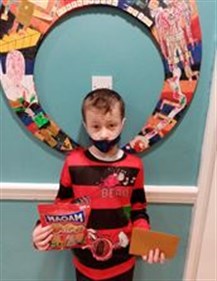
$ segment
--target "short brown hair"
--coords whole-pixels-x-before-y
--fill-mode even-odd
[[[105,88],[102,88],[94,90],[87,94],[83,101],[82,106],[82,115],[84,122],[85,120],[85,113],[87,108],[93,107],[100,110],[104,112],[104,114],[105,114],[111,111],[114,105],[114,104],[119,103],[120,107],[121,117],[124,118],[125,116],[125,106],[124,102],[122,98],[118,93],[113,90],[112,90]]]

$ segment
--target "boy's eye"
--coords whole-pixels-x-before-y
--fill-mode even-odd
[[[109,128],[111,128],[112,129],[116,127],[116,124],[111,123],[110,125],[109,123]]]
[[[99,125],[93,125],[93,127],[92,125],[93,129],[97,130],[98,128],[99,130]]]

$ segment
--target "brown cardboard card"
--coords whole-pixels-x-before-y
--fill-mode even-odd
[[[146,230],[141,228],[134,228],[132,232],[132,235],[130,247],[130,254],[143,256],[141,255],[147,255],[150,249],[154,249],[159,248],[160,250],[161,251],[165,253],[165,258],[169,259],[173,258],[176,254],[178,247],[180,239],[180,237],[171,234],[153,231]]]

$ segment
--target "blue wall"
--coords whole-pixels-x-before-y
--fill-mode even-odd
[[[160,55],[151,39],[147,36],[145,27],[130,16],[113,8],[88,8],[76,12],[50,33],[39,50],[35,67],[35,82],[40,101],[46,112],[70,135],[75,139],[84,143],[84,133],[81,124],[80,105],[84,96],[91,88],[91,75],[113,75],[114,89],[120,92],[126,101],[127,111],[127,122],[121,142],[126,143],[140,130],[147,117],[152,113],[162,87],[164,74]],[[214,51],[214,1],[207,5],[202,1],[198,1],[203,37],[203,56],[201,76],[195,96],[192,103],[183,120],[176,130],[149,153],[143,156],[146,167],[146,184],[167,184],[196,185],[201,145],[209,95],[211,73]],[[2,181],[29,182],[57,182],[63,158],[46,146],[33,138],[23,127],[11,113],[4,99],[1,110],[2,118],[2,159],[4,163],[2,170]],[[22,165],[18,164],[22,158]]]
[[[34,280],[47,281],[74,281],[74,270],[71,264],[71,253],[68,251],[57,252],[57,251],[41,253],[34,250],[31,241],[31,235],[33,223],[37,219],[36,210],[36,203],[32,202],[16,202],[16,203],[4,201],[1,205],[1,267],[2,277],[1,281],[30,281]],[[191,214],[191,206],[178,205],[168,206],[161,204],[159,205],[150,205],[149,212],[152,218],[152,228],[161,231],[166,231],[181,236],[181,241],[178,253],[175,259],[169,261],[164,265],[148,265],[143,263],[139,258],[135,274],[135,281],[144,281],[142,280],[153,281],[168,280],[181,281],[185,259],[185,253],[187,245],[188,234]]]
[[[160,56],[152,41],[147,35],[146,28],[128,15],[110,8],[92,8],[76,12],[50,33],[39,50],[35,70],[35,80],[40,101],[47,113],[69,134],[82,143],[86,143],[83,130],[80,123],[80,104],[84,96],[91,88],[91,75],[113,75],[114,89],[120,92],[126,101],[128,120],[121,142],[125,143],[139,131],[148,115],[152,112],[161,89],[164,75]],[[210,83],[214,52],[215,16],[215,1],[198,1],[199,10],[203,36],[203,56],[201,76],[195,97],[182,122],[172,134],[158,146],[142,157],[146,168],[146,184],[163,185],[196,185],[200,160],[201,148],[210,90]],[[69,253],[37,253],[32,249],[31,240],[31,230],[37,217],[36,210],[37,202],[6,201],[1,203],[1,263],[2,281],[17,280],[73,280],[73,268],[71,268]],[[0,119],[1,143],[1,182],[58,182],[59,174],[63,161],[63,157],[33,138],[22,126],[11,112],[3,95],[1,95],[1,115]],[[191,216],[192,207],[185,205],[160,205],[152,204],[149,211],[152,218],[152,224],[154,229],[170,232],[181,236],[181,243],[178,255],[175,259],[163,266],[148,266],[138,262],[135,280],[182,280]]]

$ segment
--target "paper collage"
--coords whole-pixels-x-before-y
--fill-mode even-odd
[[[200,73],[201,57],[202,48],[200,24],[195,0],[188,1],[182,0],[75,0],[2,0],[0,6],[0,81],[10,106],[27,129],[37,138],[54,149],[62,153],[75,149],[79,144],[64,132],[46,113],[40,104],[34,85],[34,64],[38,48],[52,26],[64,15],[86,6],[113,6],[128,13],[147,26],[151,36],[155,38],[162,56],[165,74],[163,88],[152,114],[148,119],[138,134],[124,146],[125,150],[131,153],[144,152],[165,137],[177,124],[191,102],[195,92]]]

